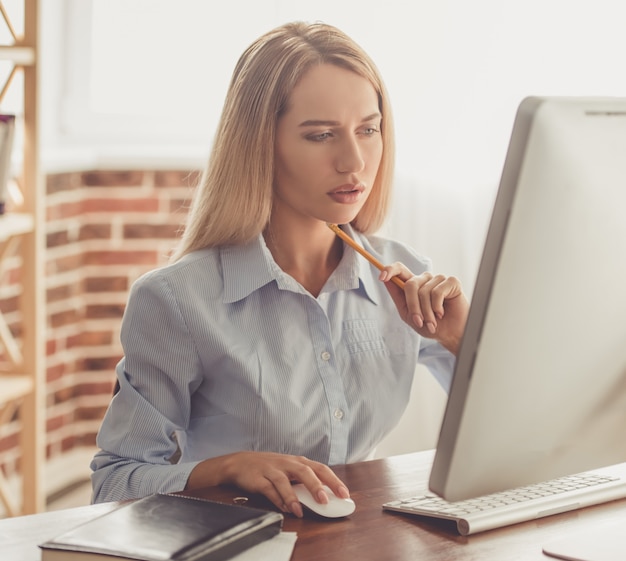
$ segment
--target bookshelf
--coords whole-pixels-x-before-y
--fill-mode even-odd
[[[5,25],[12,40],[0,46],[0,61],[9,65],[11,69],[5,81],[0,84],[0,111],[7,91],[18,86],[14,79],[20,72],[23,77],[22,107],[21,168],[16,177],[23,199],[17,208],[10,208],[0,218],[0,280],[4,277],[6,263],[14,258],[20,261],[19,328],[15,337],[5,318],[0,313],[0,427],[17,417],[19,421],[20,458],[19,462],[20,488],[18,497],[0,471],[0,502],[9,516],[35,513],[44,510],[45,502],[43,494],[42,476],[45,459],[45,442],[44,305],[43,270],[44,226],[42,181],[39,168],[38,99],[38,66],[39,0],[23,0],[23,34],[14,30],[12,16],[0,0],[0,24]]]

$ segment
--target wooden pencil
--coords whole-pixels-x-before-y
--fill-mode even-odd
[[[327,223],[327,226],[339,237],[355,250],[368,260],[372,264],[381,271],[384,269],[384,265],[377,259],[358,244],[336,224]],[[404,290],[405,283],[398,276],[394,276],[389,280]]]

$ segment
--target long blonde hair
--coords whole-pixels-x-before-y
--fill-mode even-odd
[[[237,62],[229,87],[207,166],[198,185],[181,242],[174,255],[175,260],[196,249],[244,243],[251,240],[263,231],[269,221],[273,197],[275,138],[278,119],[286,109],[290,94],[301,77],[312,65],[322,63],[333,64],[357,73],[370,81],[377,92],[382,120],[383,153],[377,176],[368,199],[352,223],[353,228],[365,233],[375,232],[385,219],[390,201],[395,149],[391,110],[385,86],[374,63],[358,44],[335,27],[321,23],[294,22],[283,25],[265,34],[246,49]]]

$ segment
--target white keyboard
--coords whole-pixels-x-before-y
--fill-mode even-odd
[[[385,503],[382,507],[386,510],[455,521],[460,534],[467,535],[520,522],[535,519],[617,499],[626,497],[626,463],[552,480],[457,502],[448,502],[427,490],[415,496]]]

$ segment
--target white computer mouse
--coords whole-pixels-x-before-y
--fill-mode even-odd
[[[355,511],[356,506],[353,500],[349,498],[345,499],[337,497],[328,486],[323,486],[329,498],[329,502],[325,504],[318,503],[313,497],[307,488],[302,484],[294,484],[293,488],[301,504],[320,516],[328,518],[338,518],[347,516],[351,514]]]

